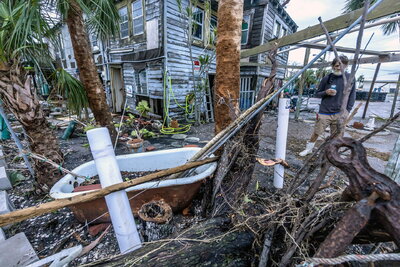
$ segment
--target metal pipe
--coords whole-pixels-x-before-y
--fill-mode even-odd
[[[201,160],[202,159],[208,156],[213,153],[217,150],[228,140],[235,134],[245,125],[257,114],[267,106],[270,102],[293,82],[297,78],[306,70],[313,64],[324,54],[331,49],[331,45],[326,45],[328,46],[318,54],[305,66],[298,72],[276,92],[275,91],[274,95],[260,106],[253,112],[247,116],[248,117],[238,124],[238,126],[218,142],[217,142],[205,153],[201,156]],[[343,38],[353,28],[361,21],[362,17],[361,15],[357,20],[352,23],[346,30],[342,31],[340,35],[332,42],[334,44]],[[367,14],[373,10],[385,0],[379,0],[369,8]]]
[[[285,160],[286,150],[287,138],[289,118],[290,99],[286,98],[279,99],[278,122],[278,126],[277,128],[276,139],[275,158]],[[274,187],[279,189],[283,188],[284,180],[284,167],[280,164],[276,164],[274,167]]]
[[[34,176],[35,178],[35,174],[27,157],[25,153],[23,153],[23,147],[20,141],[13,130],[9,121],[8,120],[3,108],[3,105],[0,101],[0,115],[3,117],[4,121],[10,132],[12,137],[16,144],[20,153],[22,156],[29,171],[33,178]]]
[[[105,198],[108,209],[116,236],[120,251],[123,254],[137,249],[141,247],[141,242],[133,216],[126,191],[123,190],[109,194]],[[100,182],[103,188],[115,184],[123,182],[120,171],[113,148],[110,135],[107,128],[104,127],[100,128],[96,128],[88,131],[87,136]]]

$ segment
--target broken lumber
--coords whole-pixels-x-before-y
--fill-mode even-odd
[[[2,226],[17,222],[34,217],[76,204],[100,198],[114,192],[123,190],[132,186],[183,171],[206,164],[216,161],[219,157],[214,157],[199,161],[187,163],[183,165],[154,173],[128,181],[116,184],[91,192],[82,194],[74,197],[56,200],[32,207],[11,212],[6,214],[0,215],[0,226]]]

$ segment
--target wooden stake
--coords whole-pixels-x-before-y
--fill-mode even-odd
[[[77,196],[53,201],[24,209],[15,211],[5,214],[0,215],[0,226],[2,226],[18,222],[63,208],[72,205],[100,198],[114,192],[123,190],[132,186],[156,179],[192,168],[216,161],[219,157],[214,157],[199,161],[187,163],[183,165],[154,173],[132,180],[120,183],[91,192],[82,194]]]

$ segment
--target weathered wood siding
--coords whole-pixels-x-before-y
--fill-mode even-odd
[[[288,18],[288,14],[283,10],[278,11],[278,6],[270,2],[267,7],[265,19],[265,23],[263,35],[263,44],[275,38],[273,35],[275,21],[278,19],[280,23],[283,23],[283,27],[287,30],[287,34],[292,34],[296,27],[287,23]],[[288,52],[284,53],[278,54],[277,59],[279,64],[286,65],[288,58]],[[259,72],[260,76],[267,77],[271,71],[271,67],[260,67]],[[279,68],[277,74],[277,79],[283,79],[285,75],[285,68]],[[265,62],[266,54],[260,54],[260,62]],[[283,47],[278,50],[281,51],[287,48]]]
[[[134,36],[132,34],[132,21],[129,19],[130,35],[128,38],[124,39],[117,38],[110,41],[110,46],[111,50],[126,49],[132,48],[134,51],[127,53],[110,53],[110,60],[113,64],[117,63],[121,64],[123,71],[123,79],[125,88],[130,85],[133,89],[133,93],[132,96],[127,96],[127,104],[133,110],[136,106],[136,97],[137,95],[135,75],[135,70],[134,66],[139,63],[123,60],[123,56],[134,53],[147,50],[148,48],[148,42],[147,38],[148,34],[148,30],[146,26],[149,21],[157,20],[158,28],[158,48],[162,50],[162,37],[163,33],[162,18],[162,6],[163,2],[159,0],[146,0],[144,8],[144,32],[142,35]],[[163,84],[162,79],[163,75],[161,58],[154,60],[150,60],[142,66],[146,69],[147,95],[150,98],[162,99],[163,93]],[[119,8],[131,5],[132,1],[122,1],[116,6]],[[127,12],[131,12],[130,7]]]
[[[187,17],[183,14],[180,11],[176,0],[168,0],[167,19],[167,39],[168,61],[168,70],[171,77],[174,97],[180,105],[184,105],[186,95],[194,91],[192,69],[192,60],[198,60],[199,55],[209,54],[213,54],[212,50],[205,48],[201,45],[192,45],[192,58],[191,60],[187,39],[187,32],[186,30],[188,23]],[[184,115],[184,110],[177,105],[174,100],[170,102],[170,117],[178,117]],[[187,0],[182,0],[182,10],[185,11],[189,3]],[[215,60],[211,63],[210,73],[215,73]],[[204,37],[204,31],[203,29],[203,39]],[[203,22],[203,28],[205,27]]]

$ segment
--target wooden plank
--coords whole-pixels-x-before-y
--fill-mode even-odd
[[[298,46],[307,48],[323,50],[328,46],[326,44],[314,43],[307,42],[303,42],[298,44]],[[376,56],[383,55],[387,55],[390,53],[377,51],[367,50],[362,50],[362,54],[367,55],[372,55]],[[340,52],[351,53],[355,53],[355,51],[356,49],[348,47],[336,46],[335,45],[336,50]],[[329,51],[333,51],[332,49]]]
[[[381,56],[377,56],[362,58],[360,59],[359,64],[370,64],[383,63],[396,62],[400,61],[400,54],[390,54],[388,55]],[[241,61],[240,66],[266,66],[270,67],[272,65],[268,64],[251,62],[242,62]],[[332,64],[329,62],[325,62],[327,63],[319,63],[314,64],[309,68],[319,68],[328,67]],[[277,66],[281,68],[302,69],[303,67],[304,66],[287,65],[279,65]],[[349,60],[349,65],[355,64],[353,59]]]
[[[319,24],[316,24],[293,34],[289,35],[283,37],[267,43],[247,50],[243,50],[241,54],[241,58],[244,58],[271,50],[276,42],[280,48],[281,47],[289,45],[313,38],[323,34],[323,30]],[[354,21],[360,17],[363,9],[361,8],[349,13],[347,13],[325,22],[324,23],[329,32],[331,32],[342,29],[346,28],[351,25]],[[400,0],[386,0],[370,13],[367,18],[368,21],[399,12],[400,12]]]

